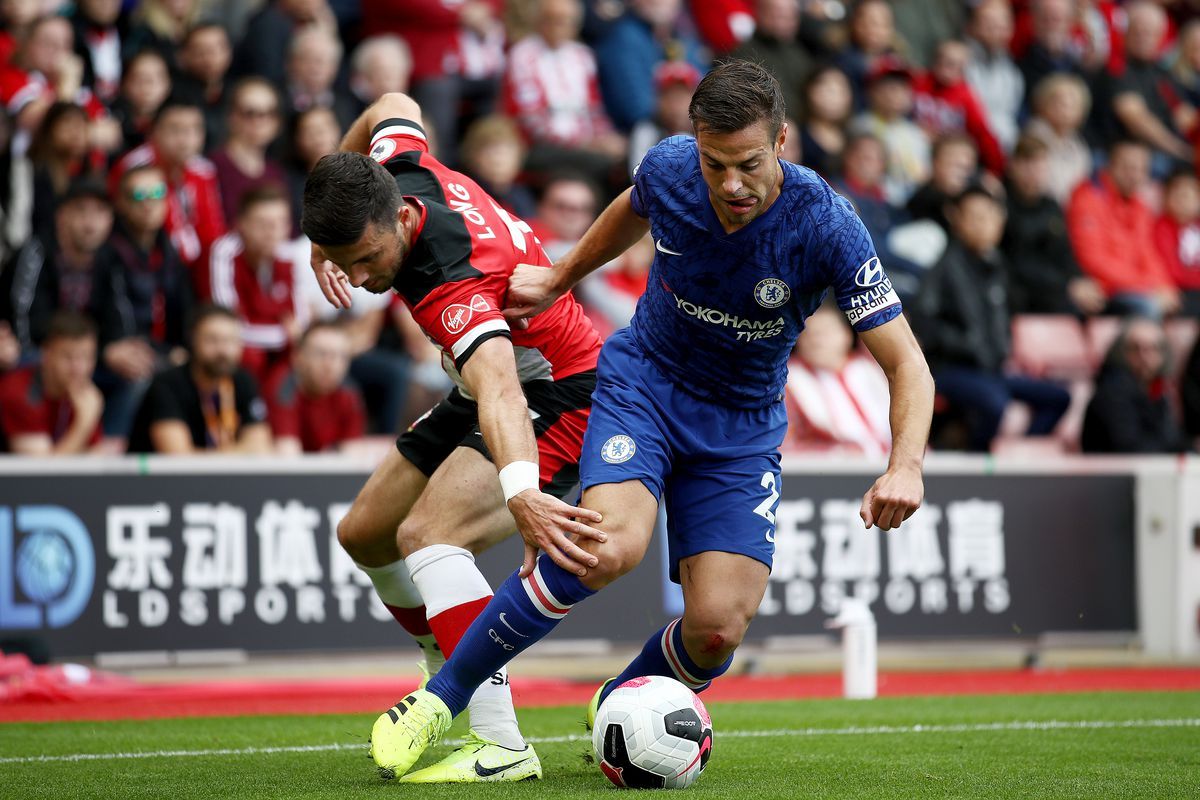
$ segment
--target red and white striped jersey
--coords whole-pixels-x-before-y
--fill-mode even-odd
[[[271,351],[285,350],[291,344],[285,323],[294,319],[302,328],[306,325],[309,314],[304,293],[298,288],[309,274],[307,242],[286,242],[278,248],[270,265],[251,265],[245,257],[242,240],[235,231],[218,238],[210,250],[209,267],[213,302],[234,311],[242,321],[242,338],[246,347]]]
[[[613,129],[605,112],[600,94],[595,58],[590,48],[578,42],[569,42],[552,49],[540,36],[530,35],[511,47],[504,85],[504,100],[506,113],[515,118],[526,136],[533,141],[543,141],[570,146],[583,144]]]
[[[410,120],[388,119],[373,130],[369,154],[393,175],[402,194],[421,206],[419,228],[393,285],[428,338],[443,351],[443,366],[461,390],[466,391],[459,371],[478,346],[491,337],[504,336],[513,340],[520,380],[558,379],[595,368],[602,340],[572,295],[565,295],[523,329],[511,330],[502,315],[510,277],[519,262],[550,267],[551,263],[526,223],[505,211],[470,178],[446,167],[429,154],[425,133],[419,124]]]

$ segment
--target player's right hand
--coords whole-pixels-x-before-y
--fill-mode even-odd
[[[589,526],[585,522],[600,523],[603,515],[596,511],[572,506],[550,495],[535,489],[528,489],[510,498],[508,506],[516,521],[525,546],[524,559],[518,575],[523,579],[533,571],[539,550],[546,552],[553,562],[568,572],[582,576],[599,563],[597,557],[581,549],[569,536],[573,535],[603,542],[608,539],[605,533]]]
[[[503,312],[510,325],[524,327],[528,324],[523,321],[547,310],[564,291],[558,287],[557,274],[553,268],[519,263],[510,277],[507,298],[507,305]]]
[[[326,258],[319,246],[313,243],[311,247],[310,264],[323,294],[330,304],[336,308],[343,309],[349,309],[352,303],[352,299],[349,289],[349,279],[339,268]]]

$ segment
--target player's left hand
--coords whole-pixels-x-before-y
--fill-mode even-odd
[[[506,307],[502,313],[513,327],[527,327],[527,319],[541,313],[554,303],[563,292],[557,285],[557,275],[552,268],[527,264],[518,264],[510,278]]]
[[[310,265],[324,296],[333,307],[340,309],[350,309],[352,302],[348,278],[345,273],[328,260],[319,246],[314,243],[311,248]]]
[[[889,470],[877,480],[864,496],[860,510],[860,515],[866,528],[877,526],[885,531],[897,527],[911,516],[920,506],[923,499],[923,477],[919,468],[902,467]]]
[[[549,494],[533,489],[528,489],[510,498],[508,505],[526,546],[519,577],[525,578],[533,571],[539,550],[543,551],[560,567],[569,572],[582,576],[598,564],[598,558],[582,549],[571,539],[571,535],[593,539],[600,542],[608,540],[606,534],[589,526],[585,522],[598,523],[602,521],[601,513],[588,509],[574,507]]]

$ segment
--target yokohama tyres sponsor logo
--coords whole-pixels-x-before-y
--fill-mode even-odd
[[[481,295],[477,294],[471,298],[469,304],[452,304],[442,312],[442,322],[447,331],[452,334],[457,334],[463,331],[470,322],[475,312],[482,312],[490,310],[490,305]]]
[[[720,309],[698,305],[675,295],[677,308],[685,314],[706,323],[735,330],[737,339],[745,342],[768,338],[778,335],[783,331],[785,323],[782,317],[766,320],[756,320],[738,317]]]
[[[854,295],[850,299],[850,307],[845,312],[851,324],[855,324],[865,318],[878,311],[901,303],[891,283],[890,279],[885,277],[881,282],[867,290]]]

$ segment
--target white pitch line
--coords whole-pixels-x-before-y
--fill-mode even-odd
[[[884,735],[932,733],[962,733],[1121,729],[1200,728],[1200,718],[1175,719],[1071,720],[1021,721],[962,724],[918,724],[907,726],[885,726],[717,731],[716,739]],[[21,764],[133,759],[265,755],[288,753],[307,753],[366,749],[366,743],[334,743],[335,744],[189,750],[171,750],[6,757],[0,757],[0,764]],[[527,741],[537,744],[578,742],[590,740],[590,736],[577,734],[551,737],[528,737]],[[445,744],[461,744],[461,740],[448,740]]]

